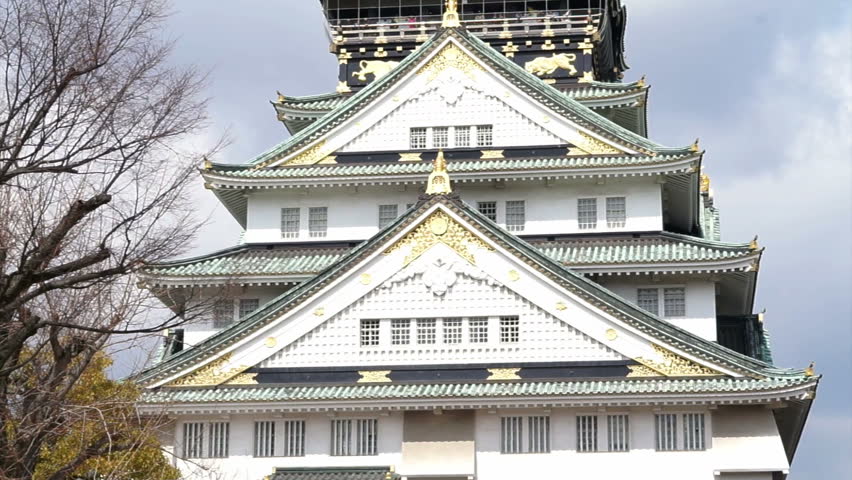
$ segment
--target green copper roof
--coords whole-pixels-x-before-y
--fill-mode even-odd
[[[711,393],[765,392],[799,386],[818,381],[818,377],[797,376],[792,378],[768,378],[764,379],[734,378],[700,378],[678,379],[664,378],[612,380],[508,382],[428,384],[371,384],[324,386],[226,386],[214,388],[162,388],[158,390],[144,392],[140,402],[157,404],[180,403],[259,402],[297,402],[355,400],[365,401],[376,400],[491,398],[526,396],[554,397],[573,396],[670,394]]]
[[[599,168],[655,167],[686,160],[697,155],[690,151],[676,154],[663,154],[655,156],[638,155],[634,156],[589,156],[540,158],[511,158],[476,160],[450,160],[447,166],[450,173],[458,174],[488,172],[497,174],[502,171],[570,170],[580,170]],[[432,167],[430,161],[400,161],[391,163],[323,164],[278,168],[250,169],[229,167],[224,165],[214,165],[213,169],[203,172],[206,177],[215,184],[215,176],[245,179],[282,179],[351,176],[364,177],[390,175],[421,175],[425,179]]]
[[[693,237],[669,233],[638,238],[626,237],[608,237],[592,239],[571,239],[531,244],[551,259],[569,266],[580,266],[701,262],[711,262],[743,258],[756,254],[747,244],[736,244],[708,241]],[[226,277],[316,274],[340,259],[349,249],[340,247],[318,248],[290,247],[285,244],[276,246],[258,245],[242,245],[203,256],[153,265],[144,272],[147,277],[203,277],[207,276]]]
[[[379,467],[335,467],[313,468],[278,468],[268,480],[393,480],[399,478],[389,466]]]
[[[752,377],[797,377],[803,375],[803,370],[781,369],[725,348],[678,327],[649,313],[543,254],[528,243],[504,230],[477,211],[468,207],[455,196],[436,195],[424,199],[404,215],[382,229],[373,237],[345,254],[342,258],[312,278],[287,291],[238,322],[206,339],[193,347],[182,351],[140,374],[138,380],[145,383],[161,380],[184,371],[192,366],[217,355],[222,351],[253,334],[304,302],[356,266],[364,258],[386,245],[389,240],[418,219],[432,206],[438,204],[464,219],[477,231],[510,252],[517,258],[570,293],[579,297],[656,341],[713,364]]]
[[[448,36],[452,36],[478,55],[480,59],[499,72],[526,93],[570,120],[590,129],[603,136],[636,148],[658,153],[670,153],[687,151],[688,147],[671,149],[660,145],[617,124],[599,115],[568,96],[556,90],[522,68],[487,44],[462,29],[444,29],[428,40],[415,52],[407,57],[394,69],[344,101],[332,112],[282,143],[252,160],[251,165],[264,164],[278,159],[321,138],[333,128],[342,123],[385,91],[443,42]]]

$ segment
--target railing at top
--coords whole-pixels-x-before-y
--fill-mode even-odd
[[[590,25],[599,25],[603,11],[598,9],[584,10],[551,11],[538,13],[498,14],[467,14],[462,16],[465,28],[478,36],[498,37],[505,32],[522,35],[531,32],[543,32],[549,29],[555,33],[570,33],[583,31]],[[383,37],[389,41],[398,40],[433,34],[442,24],[442,16],[421,16],[404,18],[364,18],[351,20],[331,21],[329,26],[332,34],[338,41],[373,41],[378,37]]]

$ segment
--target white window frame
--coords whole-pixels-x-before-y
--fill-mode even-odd
[[[401,346],[410,346],[412,338],[412,320],[407,318],[403,319],[390,319],[390,326],[391,338],[390,336],[391,345],[396,347]]]
[[[184,422],[182,425],[181,448],[181,458],[187,459],[200,458],[204,458],[205,449],[204,451],[206,422]]]
[[[493,130],[494,132],[493,124],[489,125],[476,125],[476,147],[490,147],[494,145],[493,138]]]
[[[452,148],[450,143],[451,135],[451,128],[448,126],[437,126],[431,128],[431,144],[433,149],[445,149]],[[439,137],[443,140],[442,144],[439,143]]]
[[[206,458],[229,458],[230,425],[229,422],[208,422],[208,453]]]
[[[524,415],[508,415],[499,417],[500,441],[500,454],[546,454],[551,452],[551,424],[550,415],[544,414],[526,414]],[[534,428],[539,430],[537,435],[530,435]]]
[[[331,456],[373,456],[378,455],[378,445],[379,423],[377,418],[346,418],[342,419],[331,419]]]
[[[301,216],[301,208],[297,207],[284,207],[280,209],[280,222],[281,238],[299,238],[300,234]]]
[[[327,206],[308,207],[308,230],[310,238],[323,238],[328,236],[328,214],[329,210]]]
[[[212,325],[214,329],[220,329],[227,328],[235,322],[235,304],[233,299],[221,299],[215,301],[213,305],[212,318]]]
[[[607,412],[606,414],[592,413],[578,413],[575,418],[576,442],[576,452],[581,453],[609,452],[607,453],[629,452],[631,447],[630,414],[626,412]]]
[[[579,230],[593,230],[598,228],[598,215],[599,217],[598,200],[596,197],[583,197],[577,199],[577,222]],[[592,213],[587,210],[592,206],[594,207],[593,211],[594,215],[590,215],[584,216],[583,213]]]
[[[460,317],[441,318],[441,329],[442,345],[459,345],[463,343],[464,318]]]
[[[636,290],[636,305],[640,308],[662,318],[671,318],[675,319],[688,317],[688,289],[686,285],[639,285]],[[683,309],[682,314],[670,314],[670,307],[666,302],[666,291],[682,290],[683,294]],[[648,310],[640,305],[640,292],[644,290],[647,291],[655,290],[657,294],[657,311]]]
[[[249,315],[258,309],[260,305],[260,299],[256,298],[242,298],[238,300],[238,318],[241,319]]]
[[[394,222],[399,216],[399,206],[396,204],[383,204],[378,206],[378,226],[380,229]]]
[[[498,201],[481,201],[477,203],[477,210],[483,215],[491,220],[496,223],[497,222],[498,208]]]
[[[684,452],[705,451],[711,448],[710,443],[712,439],[710,411],[663,411],[654,413],[654,449],[659,452]],[[661,448],[661,440],[671,439],[660,437],[664,434],[659,429],[661,416],[673,416],[675,422],[673,426],[673,441],[666,442],[665,448]],[[690,432],[690,424],[688,423],[690,418],[700,421],[697,436]]]
[[[499,329],[500,327],[499,338],[501,344],[516,344],[520,343],[520,316],[518,315],[499,316]]]
[[[412,127],[409,131],[409,146],[411,150],[423,150],[427,149],[429,134],[427,127]]]
[[[582,453],[591,453],[599,451],[599,419],[598,415],[592,414],[588,415],[578,414],[576,417],[576,444],[577,452]]]
[[[526,222],[526,204],[524,200],[505,201],[505,222],[507,231],[516,232],[524,231]]]
[[[469,317],[467,320],[468,343],[480,345],[489,343],[489,333],[490,317]]]
[[[381,343],[381,326],[383,322],[378,319],[361,319],[359,325],[359,342],[361,347],[378,347]]]
[[[306,428],[306,421],[303,419],[289,419],[281,421],[282,426],[281,430],[282,440],[280,443],[282,447],[281,457],[301,457],[305,456]]]
[[[200,421],[198,422],[182,422],[180,445],[181,458],[187,459],[204,458],[229,458],[230,422]],[[190,436],[192,446],[188,440]]]
[[[415,339],[416,345],[438,345],[438,322],[436,318],[419,318],[414,320],[415,326]]]
[[[264,458],[276,456],[276,422],[272,420],[258,420],[253,422],[253,443],[252,456],[256,458]]]
[[[467,148],[471,147],[471,126],[457,126],[453,128],[453,148]]]
[[[606,224],[608,229],[622,229],[626,227],[627,223],[627,196],[609,196],[605,198],[605,206]],[[612,204],[617,201],[621,201],[621,209],[617,210]]]

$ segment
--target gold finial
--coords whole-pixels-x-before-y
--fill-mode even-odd
[[[807,377],[811,377],[815,375],[815,362],[811,361],[809,365],[805,370],[805,376]]]
[[[749,246],[750,250],[756,250],[759,248],[758,241],[758,237],[756,234],[755,236],[751,242],[750,241]]]
[[[710,192],[711,182],[710,177],[706,174],[702,173],[700,177],[700,189],[701,193],[708,193]]]
[[[206,156],[203,157],[203,162],[202,167],[204,170],[208,170],[212,169],[212,164]]]
[[[433,163],[433,170],[428,179],[426,191],[425,193],[431,195],[438,195],[451,193],[450,179],[446,167],[446,161],[442,150],[439,150],[438,154]]]
[[[342,94],[351,92],[351,89],[346,82],[340,81],[337,87],[336,88],[336,92]]]
[[[457,0],[446,0],[445,11],[443,17],[442,28],[456,28],[461,26],[460,19],[458,13],[457,4]]]
[[[691,145],[689,150],[692,152],[699,152],[699,140],[697,137],[696,139],[692,145]]]
[[[286,99],[286,97],[279,91],[277,91],[277,103],[284,103]]]
[[[641,88],[646,86],[646,77],[644,74],[637,82],[637,86]]]

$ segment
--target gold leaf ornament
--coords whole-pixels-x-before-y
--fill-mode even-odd
[[[417,227],[385,251],[384,255],[389,255],[399,250],[408,249],[408,253],[404,260],[404,265],[408,265],[432,247],[441,243],[448,246],[471,264],[475,264],[475,259],[472,250],[477,249],[494,250],[441,210],[434,212]]]

